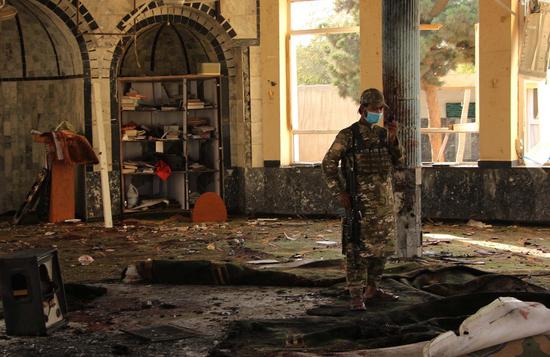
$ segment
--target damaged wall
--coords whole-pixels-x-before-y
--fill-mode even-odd
[[[435,219],[459,219],[496,220],[531,223],[550,223],[550,169],[524,168],[496,169],[468,168],[424,168],[423,172],[422,207],[424,217]]]
[[[473,168],[422,168],[422,217],[433,219],[451,219],[464,220],[473,219],[485,221],[506,221],[530,223],[550,223],[550,202],[547,198],[550,194],[550,169],[511,168],[507,169],[485,169]],[[244,200],[247,213],[252,215],[269,214],[294,215],[339,215],[337,203],[331,196],[323,180],[320,167],[256,168],[245,170],[243,179],[247,182]]]
[[[73,125],[77,131],[83,132],[84,126],[83,67],[77,42],[62,22],[50,10],[38,3],[18,0],[10,3],[17,8],[18,14],[13,20],[0,22],[0,188],[0,214],[16,209],[20,206],[44,162],[45,146],[34,143],[30,134],[31,129],[46,131],[53,129],[58,123],[65,120]]]
[[[122,38],[114,37],[101,43],[100,55],[103,61],[111,64],[110,72],[103,76],[111,80],[111,95],[114,91],[116,78],[119,73],[121,62],[123,68],[132,68],[130,72],[123,71],[122,75],[142,75],[184,73],[176,68],[167,68],[175,64],[165,59],[173,57],[172,47],[163,45],[173,41],[178,37],[173,30],[177,29],[180,35],[188,32],[198,40],[197,44],[206,50],[206,56],[194,60],[201,62],[205,61],[220,62],[222,66],[223,81],[222,106],[222,137],[225,167],[229,169],[243,167],[250,164],[250,93],[248,47],[257,43],[257,3],[253,0],[249,0],[233,5],[228,2],[217,2],[213,1],[193,2],[158,1],[137,2],[137,11],[133,10],[129,1],[119,1],[110,3],[110,9],[100,7],[94,2],[84,0],[96,17],[101,31],[110,32],[132,33],[134,30],[147,32],[152,27],[157,26],[155,33],[163,36],[153,36],[153,41],[147,41],[147,35],[138,37],[138,45],[142,66],[148,67],[146,71],[136,71],[136,65],[132,66],[133,56],[133,45],[127,41],[132,37]],[[112,94],[110,103],[102,103],[110,110],[103,117],[111,119],[106,125],[112,132],[112,146],[113,170],[118,171],[118,123],[116,102]],[[101,202],[95,194],[88,196],[88,217],[97,217],[101,212]],[[150,43],[160,39],[161,45],[155,47],[159,54],[154,58],[164,60],[153,61]],[[116,185],[112,187],[114,197],[120,197],[120,186]],[[99,187],[97,182],[88,181],[87,187]],[[88,180],[97,180],[99,175],[87,175]],[[232,191],[228,186],[232,179],[227,179],[225,183],[226,191]],[[155,63],[154,72],[150,66]],[[196,64],[190,64],[191,70]],[[115,212],[120,210],[114,207]]]
[[[243,168],[251,165],[251,87],[259,88],[260,78],[250,78],[249,48],[259,45],[259,0],[186,2],[167,0],[136,0],[137,10],[133,10],[133,0],[101,2],[93,0],[81,0],[78,10],[72,0],[12,0],[20,13],[16,19],[2,24],[0,41],[1,127],[0,143],[3,147],[0,163],[3,169],[0,184],[16,186],[0,203],[0,212],[15,209],[30,186],[30,182],[12,183],[8,171],[24,172],[23,177],[34,177],[37,159],[34,147],[27,138],[28,125],[20,125],[17,121],[21,115],[27,118],[35,118],[42,112],[40,129],[48,129],[60,118],[72,121],[83,131],[97,150],[98,142],[93,126],[96,108],[92,94],[92,83],[101,85],[103,113],[110,170],[118,171],[118,120],[115,115],[116,107],[112,102],[117,72],[113,71],[112,64],[117,64],[125,43],[120,46],[122,37],[117,35],[95,36],[88,34],[94,32],[131,33],[134,25],[141,23],[141,28],[157,23],[172,23],[179,27],[189,27],[202,36],[201,42],[214,46],[208,60],[222,62],[225,86],[223,96],[229,103],[222,111],[223,140],[226,168]],[[98,218],[101,214],[101,200],[98,196],[99,174],[93,167],[87,167],[85,175],[86,199],[86,218]],[[116,184],[111,186],[114,214],[119,211],[120,188]],[[41,85],[27,83],[31,76],[40,77]],[[25,168],[11,164],[16,161],[27,163]],[[111,180],[116,183],[117,172],[111,172]],[[229,173],[225,188],[233,182]],[[19,43],[26,43],[26,51],[21,50]]]

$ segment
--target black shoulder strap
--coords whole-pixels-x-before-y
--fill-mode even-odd
[[[352,143],[353,149],[351,150],[358,150],[360,151],[366,149],[366,145],[364,140],[360,132],[359,123],[358,121],[351,126],[352,134],[352,139],[353,145]]]

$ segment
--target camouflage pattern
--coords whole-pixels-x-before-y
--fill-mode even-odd
[[[374,88],[371,88],[366,90],[361,94],[360,103],[360,104],[366,106],[370,104],[371,104],[376,107],[387,107],[382,92]]]
[[[365,143],[365,149],[355,153],[356,167],[356,191],[358,195],[362,219],[360,223],[360,236],[357,242],[350,242],[347,225],[343,225],[343,250],[347,258],[347,272],[349,288],[358,288],[365,284],[365,272],[368,272],[368,283],[374,283],[380,279],[386,257],[394,253],[395,227],[395,218],[392,179],[392,168],[401,162],[403,154],[403,150],[398,141],[389,143],[387,129],[377,125],[368,124],[362,118],[359,122],[359,130]],[[339,166],[340,161],[343,167],[350,167],[352,156],[350,151],[353,147],[353,136],[351,126],[340,131],[323,159],[322,166],[324,176],[329,188],[335,196],[347,191],[344,179],[340,173]],[[344,177],[350,173],[343,172]]]

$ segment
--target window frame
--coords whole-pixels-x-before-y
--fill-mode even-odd
[[[542,81],[523,79],[523,102],[524,104],[522,109],[523,113],[523,127],[524,155],[532,148],[538,144],[537,143],[533,143],[531,139],[531,128],[536,125],[540,129],[542,119],[540,118],[538,88],[538,86]],[[550,160],[547,160],[543,166],[550,166]],[[536,116],[535,113],[535,100],[536,102]],[[538,140],[544,140],[542,137]]]
[[[347,34],[354,33],[360,33],[360,26],[333,27],[327,28],[318,28],[295,30],[292,29],[292,3],[309,2],[319,0],[288,0],[288,33],[286,46],[288,50],[287,65],[287,74],[288,86],[287,90],[288,100],[288,110],[290,130],[290,150],[291,164],[301,164],[308,163],[299,159],[299,135],[336,134],[341,130],[310,129],[306,130],[298,129],[298,118],[297,109],[298,95],[297,90],[298,86],[297,81],[297,64],[295,47],[291,41],[298,36],[313,35]],[[315,161],[316,164],[321,161]]]

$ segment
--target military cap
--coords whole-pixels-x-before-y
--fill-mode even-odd
[[[388,107],[386,103],[385,102],[384,97],[382,92],[375,88],[369,88],[364,91],[361,95],[360,104],[363,105],[367,106],[367,105],[371,104],[375,106],[381,106]]]

